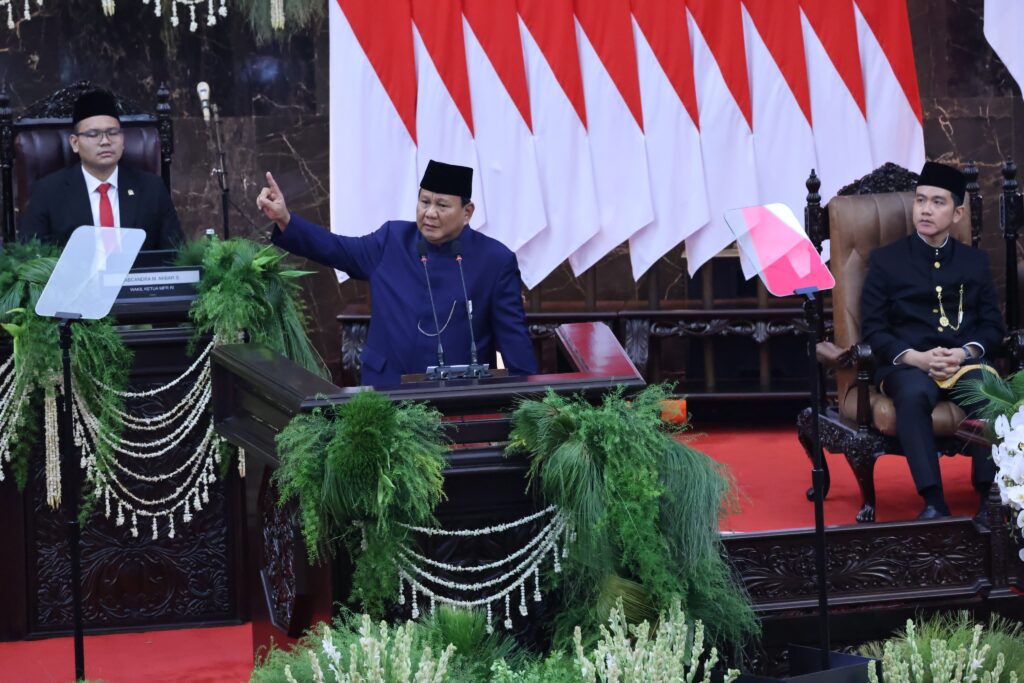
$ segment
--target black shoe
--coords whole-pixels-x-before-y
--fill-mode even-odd
[[[988,504],[987,495],[981,497],[978,509],[973,518],[973,521],[980,530],[987,531],[989,530],[988,521]]]
[[[917,517],[918,520],[927,520],[943,518],[951,516],[948,508],[944,506],[940,507],[927,503]]]

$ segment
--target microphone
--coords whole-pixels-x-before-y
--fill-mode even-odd
[[[211,119],[210,98],[210,88],[208,82],[202,81],[197,84],[196,89],[199,97],[203,115],[204,123],[209,124]]]
[[[470,352],[471,354],[471,365],[478,365],[478,355],[473,326],[473,309],[472,300],[469,298],[464,276],[463,263],[463,254],[461,243],[457,239],[452,241],[451,248],[457,262],[463,291],[466,304],[466,308],[469,325],[469,330],[471,342]]]
[[[435,329],[437,333],[437,355],[439,367],[444,367],[444,353],[441,338],[441,330],[439,324],[436,307],[432,293],[432,289],[427,264],[428,259],[427,254],[427,247],[425,242],[421,240],[417,242],[417,249],[420,260],[423,266],[427,287],[429,299],[435,324]]]

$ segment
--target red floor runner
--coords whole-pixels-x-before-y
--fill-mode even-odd
[[[90,679],[118,683],[157,683],[185,681],[192,683],[235,683],[248,680],[251,669],[251,633],[249,625],[87,637],[86,642],[86,673]],[[810,482],[810,465],[792,427],[772,429],[714,431],[692,435],[691,445],[730,467],[739,487],[741,510],[723,521],[722,530],[736,532],[813,527],[813,506],[803,495]],[[46,640],[0,643],[0,680],[21,683],[63,683],[73,679],[72,643],[70,637]],[[879,522],[914,518],[921,508],[905,460],[899,456],[882,457],[875,468]],[[859,490],[842,455],[828,455],[833,484],[825,506],[826,524],[852,524],[860,505]],[[956,515],[974,514],[977,502],[970,484],[970,460],[962,457],[941,459],[947,501]]]
[[[811,480],[811,464],[797,440],[794,428],[698,432],[689,444],[728,466],[737,482],[741,509],[723,521],[722,530],[737,532],[812,527],[814,523],[813,504],[804,497]],[[898,456],[883,456],[876,464],[875,475],[878,521],[912,520],[921,510],[922,502],[917,494],[905,459]],[[825,503],[825,518],[827,526],[853,524],[861,505],[860,493],[851,470],[842,455],[827,454],[831,477],[831,489]],[[940,462],[947,501],[954,515],[974,515],[978,502],[970,481],[970,459],[965,457],[943,457]]]

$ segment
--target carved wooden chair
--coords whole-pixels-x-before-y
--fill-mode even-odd
[[[3,207],[1,241],[8,242],[15,240],[17,218],[27,205],[35,181],[72,163],[77,159],[68,142],[74,101],[83,93],[97,88],[88,81],[80,81],[28,106],[15,116],[10,106],[10,94],[5,90],[0,93],[0,203]],[[156,112],[147,112],[131,101],[116,95],[125,144],[123,163],[144,171],[161,175],[169,190],[171,162],[174,149],[170,105],[170,91],[162,84],[157,91]]]
[[[875,462],[882,454],[903,454],[896,432],[895,410],[891,400],[879,392],[871,380],[874,364],[870,347],[862,342],[860,320],[860,296],[871,250],[906,236],[914,229],[912,223],[913,191],[918,176],[892,164],[888,164],[843,190],[829,202],[825,210],[817,205],[819,182],[813,173],[808,183],[810,201],[807,212],[808,231],[818,246],[825,235],[831,239],[830,266],[837,283],[831,297],[835,340],[819,344],[817,350],[818,361],[834,370],[837,394],[835,404],[821,406],[819,424],[822,447],[833,453],[843,453],[855,476],[862,496],[862,506],[856,517],[858,523],[875,521],[876,499],[874,477]],[[942,401],[935,407],[932,417],[939,449],[945,456],[958,453],[974,428],[961,430],[966,414],[952,401]],[[953,238],[976,246],[980,237],[981,202],[977,192],[977,168],[967,169],[970,209],[952,230]],[[809,457],[813,455],[811,437],[811,409],[807,408],[798,418],[798,436]]]

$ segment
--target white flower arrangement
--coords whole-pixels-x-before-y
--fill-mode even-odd
[[[1013,416],[1000,415],[996,418],[993,425],[997,438],[992,447],[993,460],[998,469],[995,480],[999,490],[1002,503],[1010,507],[1016,514],[1015,522],[1018,529],[1024,531],[1024,406],[1021,406]],[[1024,560],[1024,550],[1020,550],[1020,557]]]

